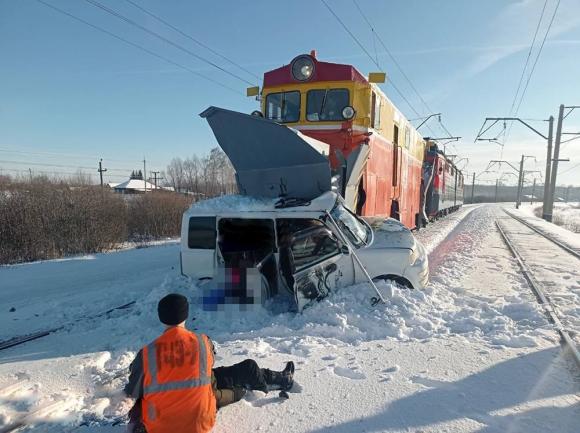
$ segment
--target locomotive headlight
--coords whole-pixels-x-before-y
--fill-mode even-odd
[[[345,120],[349,120],[353,118],[355,115],[355,111],[353,107],[351,106],[347,106],[343,108],[342,112],[342,116]]]
[[[306,55],[302,55],[295,58],[292,63],[291,70],[293,78],[299,81],[305,81],[311,78],[313,74],[315,69],[313,60],[310,56]]]

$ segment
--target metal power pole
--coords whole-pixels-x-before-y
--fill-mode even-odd
[[[532,189],[531,200],[530,204],[533,204],[535,196],[536,180],[536,178],[534,178],[533,181],[533,185]]]
[[[518,181],[517,193],[516,202],[516,209],[519,209],[519,207],[521,203],[521,196],[523,184],[523,174],[524,176],[523,170],[525,155],[522,154],[520,165]]]
[[[561,139],[562,131],[562,126],[565,106],[562,103],[559,108],[559,112],[558,119],[556,135],[555,139],[553,159],[553,163],[550,181],[550,188],[547,206],[546,207],[546,221],[552,222],[553,210],[554,198],[556,183]]]
[[[100,184],[102,190],[104,188],[103,179],[103,172],[105,172],[108,170],[102,168],[102,157],[99,162],[99,167],[97,171],[99,172],[100,178]]]
[[[549,221],[547,212],[550,193],[551,166],[552,154],[553,130],[554,117],[550,116],[549,120],[548,143],[547,149],[546,168],[545,178],[544,184],[543,207],[543,213],[542,218],[547,221]]]
[[[494,202],[497,203],[498,193],[499,179],[496,179],[495,191]]]
[[[144,189],[145,194],[147,191],[147,185],[146,178],[147,180],[146,173],[146,160],[144,157],[143,164],[144,168],[143,171]]]
[[[472,178],[472,183],[471,200],[472,205],[474,202],[474,197],[475,179],[476,174],[474,171]]]
[[[158,178],[160,180],[164,178],[162,177],[158,177],[158,173],[159,175],[160,171],[151,171],[154,177],[154,186],[156,191],[157,189],[157,182]]]

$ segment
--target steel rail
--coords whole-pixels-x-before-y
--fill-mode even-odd
[[[505,209],[503,209],[505,213],[519,222],[525,225],[548,240],[552,242],[569,253],[573,255],[580,260],[580,251],[579,251],[548,235],[544,232],[531,224],[520,217],[513,214]]]
[[[542,284],[537,280],[519,252],[502,227],[498,220],[496,226],[504,241],[510,251],[516,260],[525,278],[537,299],[542,306],[549,321],[554,324],[556,330],[560,335],[563,345],[568,347],[570,353],[579,368],[580,366],[580,353],[573,340],[565,328],[557,314],[554,306],[546,295]]]
[[[70,325],[84,320],[88,320],[100,317],[108,314],[114,311],[126,309],[135,304],[136,300],[131,302],[115,307],[109,309],[103,312],[88,316],[84,316],[71,321],[57,327],[28,334],[11,338],[0,342],[0,351],[38,339],[42,338],[51,334],[59,331]]]

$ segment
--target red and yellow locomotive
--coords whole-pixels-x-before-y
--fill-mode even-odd
[[[338,172],[346,159],[357,173],[350,173],[348,183],[343,186],[343,194],[353,210],[362,215],[371,216],[390,216],[400,220],[408,227],[416,227],[422,219],[422,167],[427,145],[421,136],[375,83],[384,81],[384,73],[372,73],[367,79],[352,65],[338,64],[319,61],[314,51],[309,55],[299,55],[288,65],[265,73],[261,97],[261,111],[265,117],[298,130],[304,134],[329,144],[331,167]]]

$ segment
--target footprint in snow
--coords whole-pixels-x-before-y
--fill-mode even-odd
[[[333,355],[322,356],[321,360],[326,361],[332,361],[337,359],[339,357],[335,355]]]
[[[335,375],[355,380],[359,380],[366,379],[366,375],[361,372],[345,367],[340,367],[336,366],[333,370],[333,371]]]

